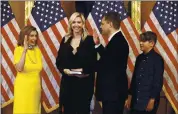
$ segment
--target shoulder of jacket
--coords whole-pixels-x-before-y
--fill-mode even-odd
[[[122,32],[120,31],[118,32],[114,35],[118,35],[123,36]]]
[[[163,60],[163,57],[159,54],[156,52],[154,52],[154,58]]]
[[[138,60],[142,55],[143,57],[143,53],[142,53],[138,55],[137,58]]]
[[[88,35],[85,40],[88,42],[88,41],[91,42],[93,41],[93,36],[89,35]]]
[[[94,37],[90,35],[89,35],[85,38],[88,39],[92,39]]]

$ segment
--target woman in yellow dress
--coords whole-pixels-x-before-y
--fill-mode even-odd
[[[42,69],[42,56],[39,48],[37,47],[38,33],[35,27],[31,26],[25,26],[21,31],[19,37],[17,46],[14,51],[14,64],[16,68],[17,72],[17,75],[14,84],[14,97],[13,114],[40,114],[41,112],[41,85],[40,72]]]

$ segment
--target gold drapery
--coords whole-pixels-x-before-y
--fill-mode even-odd
[[[27,25],[27,21],[31,13],[31,10],[34,4],[34,1],[25,1],[25,25]]]
[[[141,1],[132,1],[131,6],[131,14],[132,20],[138,32],[141,33]]]

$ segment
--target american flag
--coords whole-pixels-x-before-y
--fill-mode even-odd
[[[8,2],[9,1],[1,1],[1,40],[1,60],[0,58],[1,62],[1,106],[4,107],[13,102],[13,96],[14,88],[13,88],[15,76],[16,76],[16,70],[13,64],[13,54],[17,41],[18,35],[20,31],[20,29],[15,19],[15,17]]]
[[[164,59],[165,63],[164,80],[164,84],[163,89],[165,93],[166,96],[177,114],[178,112],[178,2],[172,1],[159,1],[161,2],[156,2],[156,3],[148,19],[144,25],[143,32],[146,31],[152,31],[156,33],[158,37],[158,41],[155,48],[157,52],[161,54]]]
[[[129,16],[128,16],[126,11],[124,7],[124,2],[122,1],[108,1],[110,2],[104,1],[97,1],[93,6],[93,8],[91,12],[88,17],[87,22],[87,27],[89,31],[90,35],[91,34],[93,33],[93,29],[94,27],[99,35],[99,37],[102,41],[101,43],[105,46],[107,42],[107,40],[101,35],[100,30],[101,19],[102,19],[104,13],[113,12],[117,12],[120,14],[121,22],[121,30],[127,41],[129,45],[129,54],[127,72],[128,77],[129,81],[130,82],[134,68],[135,61],[136,57],[139,53],[139,45],[138,38],[139,36],[137,30],[136,30],[134,25],[132,21]]]
[[[58,70],[55,64],[56,60],[57,52],[60,46],[60,43],[62,39],[66,33],[67,29],[68,21],[66,17],[59,1],[36,1],[35,3],[34,1],[34,6],[32,9],[32,11],[27,23],[36,27],[39,32],[39,40],[38,45],[42,53],[43,61],[43,68],[41,73],[42,79],[42,90],[43,88],[42,95],[42,101],[46,112],[50,112],[58,108],[60,100],[59,102],[60,83],[61,75]]]

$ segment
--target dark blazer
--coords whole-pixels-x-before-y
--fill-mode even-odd
[[[128,88],[128,82],[126,74],[127,63],[129,51],[129,47],[127,42],[121,32],[117,32],[112,38],[106,47],[104,48],[102,45],[97,48],[98,53],[99,51],[100,57],[100,58],[98,62],[97,63],[97,70],[96,89],[96,99],[100,101],[108,100],[113,101],[111,100],[116,100],[125,98],[127,96]]]
[[[138,56],[136,60],[135,67],[132,80],[131,82],[131,86],[129,90],[129,94],[132,95],[131,107],[137,110],[142,110],[142,111],[146,109],[148,102],[151,99],[149,98],[154,98],[155,100],[155,107],[157,107],[159,102],[160,94],[163,84],[163,78],[164,66],[164,62],[161,56],[152,49],[149,53],[145,54],[143,54],[143,53]]]
[[[59,70],[62,74],[62,78],[60,88],[60,102],[62,103],[66,101],[71,97],[72,97],[78,100],[80,97],[82,101],[82,98],[86,99],[91,100],[93,94],[94,88],[94,67],[97,60],[97,54],[95,49],[94,46],[93,38],[91,36],[87,36],[87,37],[83,42],[81,39],[81,41],[78,48],[77,47],[77,52],[75,55],[72,53],[73,49],[70,43],[72,39],[73,38],[69,38],[69,39],[65,44],[65,37],[61,42],[61,43],[56,60],[56,65]],[[85,74],[89,74],[89,76],[84,78],[79,78],[74,76],[70,76],[66,75],[63,71],[63,69],[75,69],[77,68],[83,68],[83,73]]]

